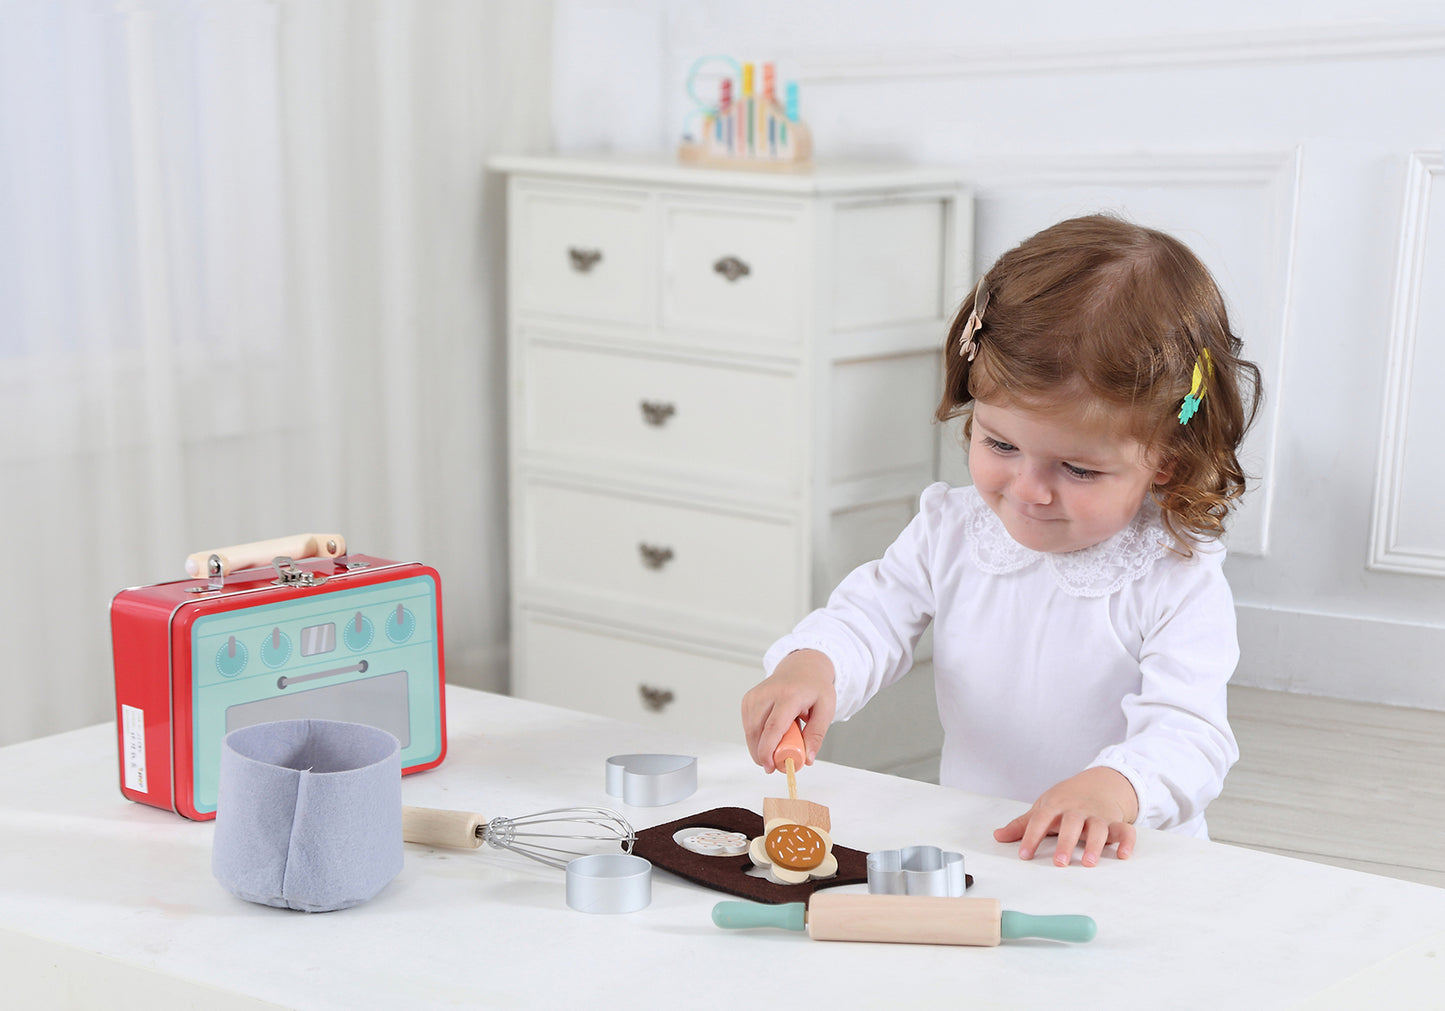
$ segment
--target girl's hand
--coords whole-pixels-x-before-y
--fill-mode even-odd
[[[1138,801],[1132,786],[1121,773],[1106,767],[1093,767],[1056,785],[1039,797],[1030,810],[994,832],[995,840],[1006,843],[1022,840],[1019,850],[1020,859],[1031,860],[1045,835],[1058,835],[1053,862],[1058,866],[1069,866],[1077,842],[1085,845],[1081,864],[1087,867],[1096,866],[1105,846],[1117,843],[1117,858],[1126,860],[1132,853],[1137,837],[1133,823],[1138,813]]]
[[[824,653],[813,650],[796,650],[779,662],[771,676],[748,691],[742,699],[742,720],[748,747],[754,761],[770,773],[774,771],[773,754],[790,724],[800,716],[806,723],[803,733],[807,764],[812,765],[835,712],[834,666]]]

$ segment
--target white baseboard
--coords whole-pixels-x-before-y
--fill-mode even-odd
[[[1358,701],[1445,711],[1445,626],[1430,626],[1239,605],[1237,609],[1241,658],[1233,683],[1245,686]]]

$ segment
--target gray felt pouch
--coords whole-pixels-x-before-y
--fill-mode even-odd
[[[401,870],[403,859],[400,746],[395,736],[374,727],[335,721],[300,719],[259,724],[227,733],[222,743],[212,867],[216,878],[235,895],[257,903],[313,912],[347,908],[372,898]]]

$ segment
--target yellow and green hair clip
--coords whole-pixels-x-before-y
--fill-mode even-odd
[[[1213,376],[1212,362],[1207,348],[1201,350],[1193,367],[1190,393],[1183,399],[1178,416],[1180,425],[1184,425],[1196,414],[1207,391],[1207,383]]]

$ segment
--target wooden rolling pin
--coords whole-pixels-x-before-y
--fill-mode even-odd
[[[1029,937],[1075,942],[1089,942],[1096,935],[1096,924],[1090,917],[1079,915],[1034,916],[1002,909],[998,899],[874,894],[832,894],[816,891],[807,902],[772,905],[732,901],[716,903],[711,916],[716,926],[733,929],[771,927],[807,932],[814,940],[832,940],[987,946],[996,946],[1003,940]]]

